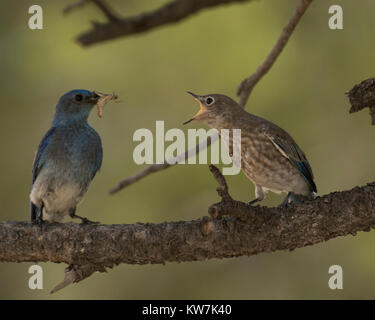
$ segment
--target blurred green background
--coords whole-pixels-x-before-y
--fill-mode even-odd
[[[74,41],[75,36],[90,28],[90,20],[106,21],[95,5],[89,4],[63,17],[61,10],[72,1],[8,1],[1,1],[0,39],[1,97],[0,137],[1,149],[0,220],[27,220],[29,216],[29,191],[34,153],[41,138],[50,125],[57,100],[66,91],[77,88],[119,93],[122,102],[106,105],[101,121],[93,112],[89,122],[101,134],[104,150],[104,163],[79,210],[79,214],[106,224],[190,220],[207,215],[207,207],[217,201],[216,185],[206,165],[180,165],[149,177],[113,196],[107,191],[121,179],[139,171],[142,167],[133,163],[132,152],[137,143],[132,140],[133,132],[140,127],[155,130],[155,120],[165,120],[166,129],[177,127],[197,111],[198,106],[184,91],[189,90],[198,93],[222,93],[235,97],[235,90],[242,79],[250,75],[264,59],[297,5],[298,1],[263,0],[214,8],[195,15],[180,23],[163,27],[147,33],[98,44],[84,49]],[[375,4],[374,0],[338,0],[332,1],[316,0],[307,11],[284,51],[270,72],[255,88],[246,109],[277,123],[291,134],[306,153],[314,171],[319,195],[350,188],[375,180],[374,164],[374,131],[367,111],[348,115],[349,105],[344,93],[362,80],[375,76],[375,44],[373,40]],[[30,263],[15,264],[0,263],[0,298],[33,299],[186,299],[343,298],[375,298],[375,233],[371,232],[336,239],[292,252],[267,253],[257,256],[202,262],[145,266],[119,265],[105,274],[96,274],[53,295],[48,291],[63,278],[64,264],[42,263],[44,274],[44,290],[29,290],[28,283]],[[128,1],[112,0],[113,7],[124,15],[132,15],[156,8],[167,1]],[[227,178],[233,197],[246,202],[253,198],[254,186],[241,174]],[[341,4],[344,11],[344,30],[333,31],[328,28],[328,9],[331,4]],[[44,30],[28,30],[28,8],[33,4],[42,5],[44,12]],[[333,291],[328,288],[328,267],[334,264],[342,265],[344,272],[344,289]],[[263,205],[277,205],[283,197],[270,193]],[[200,124],[192,124],[182,129],[199,128]]]

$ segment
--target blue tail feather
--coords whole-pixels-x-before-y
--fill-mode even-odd
[[[36,221],[39,215],[39,211],[40,209],[35,205],[31,202],[30,203],[30,221],[32,222]]]

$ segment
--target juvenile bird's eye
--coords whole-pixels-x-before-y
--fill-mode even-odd
[[[211,97],[207,97],[206,100],[206,104],[209,105],[213,104],[214,103],[214,99]]]
[[[79,102],[83,100],[83,96],[81,94],[77,94],[75,97],[75,100]]]

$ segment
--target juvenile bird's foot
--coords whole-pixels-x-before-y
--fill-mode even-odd
[[[279,206],[279,207],[284,208],[288,206],[288,205],[293,203],[296,202],[296,198],[294,196],[291,192],[289,192],[282,202]]]
[[[256,203],[261,201],[263,199],[256,198],[255,199],[249,202],[248,203],[249,207],[250,206]]]
[[[291,192],[290,191],[283,201],[279,206],[280,207],[287,207],[287,206],[302,202],[304,198],[305,199],[308,199],[308,197],[305,197],[301,195],[297,195]]]
[[[79,217],[81,220],[81,224],[86,225],[84,224],[91,225],[99,225],[100,223],[100,221],[92,221],[84,217]]]
[[[84,217],[83,217],[76,215],[74,212],[70,214],[70,217],[74,219],[75,218],[81,219],[81,224],[96,225],[101,223],[98,221],[92,221]]]
[[[250,206],[254,204],[263,200],[265,196],[265,194],[262,186],[258,185],[256,185],[255,188],[255,196],[256,198],[248,203]]]

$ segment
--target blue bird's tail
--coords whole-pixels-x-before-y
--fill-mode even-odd
[[[31,202],[30,203],[30,220],[31,222],[35,222],[37,219],[38,218],[40,209],[35,205]]]

